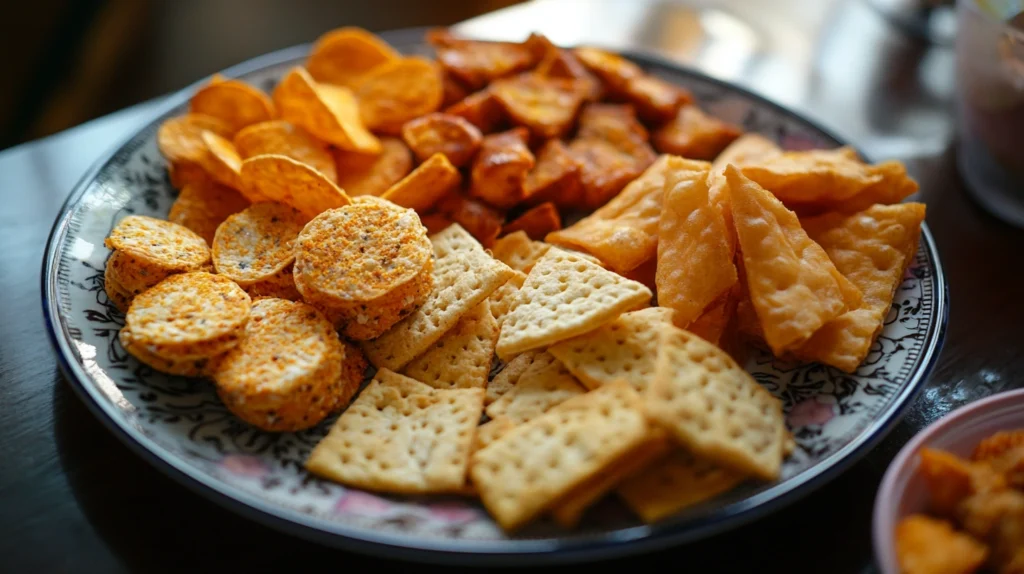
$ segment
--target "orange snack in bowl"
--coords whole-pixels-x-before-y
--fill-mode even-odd
[[[233,141],[236,151],[243,160],[256,155],[274,154],[286,156],[315,168],[326,176],[330,181],[336,182],[338,177],[334,159],[327,145],[310,134],[302,128],[283,120],[276,120],[251,125],[236,133]]]
[[[311,75],[316,81],[350,87],[354,87],[362,77],[375,68],[400,57],[399,53],[377,36],[360,28],[346,27],[327,32],[317,39],[306,62],[306,67]]]
[[[378,139],[367,130],[360,116],[361,109],[353,92],[345,87],[317,83],[304,68],[295,67],[278,83],[273,93],[273,99],[282,118],[303,128],[318,138],[346,150],[367,153],[379,153],[381,148]]]
[[[216,78],[197,91],[189,102],[191,112],[218,118],[230,127],[233,132],[253,124],[272,120],[276,115],[275,105],[269,96],[258,89],[240,80]]]
[[[450,191],[459,185],[461,177],[458,171],[443,153],[435,153],[426,161],[420,165],[405,177],[382,193],[380,197],[403,207],[414,209],[418,212],[423,213],[430,209]]]
[[[502,106],[507,115],[516,124],[525,126],[536,136],[542,138],[556,138],[562,136],[568,132],[586,94],[586,86],[576,80],[547,77],[537,74],[528,73],[494,81],[489,88],[494,97]]]
[[[524,201],[531,204],[547,202],[551,202],[558,206],[571,209],[580,207],[583,201],[580,177],[581,164],[561,140],[551,138],[538,150],[534,168],[529,171],[523,184]]]
[[[512,208],[526,196],[523,187],[528,172],[535,165],[535,159],[527,144],[528,134],[525,128],[518,128],[501,133],[489,135],[484,138],[479,152],[472,166],[469,193],[497,207],[504,208]]]
[[[445,113],[461,117],[473,124],[484,134],[496,131],[504,120],[504,113],[502,107],[489,89],[485,89],[471,94],[446,108]]]
[[[387,62],[373,69],[362,78],[354,91],[358,101],[359,114],[364,124],[371,130],[392,134],[398,133],[406,122],[427,113],[435,111],[440,107],[443,99],[442,73],[435,63],[420,57],[407,57]]]
[[[695,105],[689,104],[681,107],[671,121],[655,131],[652,136],[654,147],[662,153],[670,153],[693,159],[712,160],[733,141],[742,134],[742,130],[738,127],[707,115]]]
[[[411,120],[402,126],[402,138],[420,161],[425,161],[436,153],[443,154],[455,167],[460,167],[471,161],[479,148],[482,140],[482,134],[478,128],[462,117],[441,113],[431,113]]]
[[[632,108],[627,105],[599,104],[588,104],[580,114],[577,136],[569,145],[569,150],[581,164],[580,174],[585,206],[591,208],[599,207],[617,194],[624,186],[637,177],[658,158],[647,142],[648,133],[636,119]]]
[[[983,565],[988,554],[986,547],[968,535],[956,531],[948,521],[936,519],[921,515],[913,515],[899,522],[896,532],[897,557],[902,571],[907,574],[967,573],[976,571]]]
[[[506,234],[522,230],[532,239],[537,240],[543,240],[546,235],[561,228],[561,219],[557,208],[553,203],[547,202],[538,205],[526,211],[503,227],[502,233]]]
[[[490,247],[500,233],[505,219],[502,212],[483,202],[459,192],[452,192],[447,195],[438,203],[437,208],[438,213],[459,224],[484,247]]]
[[[438,62],[451,74],[472,89],[479,89],[495,79],[528,69],[534,65],[538,59],[538,55],[528,45],[508,42],[487,42],[457,38],[445,29],[435,29],[428,32],[427,41],[434,46]]]
[[[411,151],[400,139],[388,137],[380,139],[382,151],[377,155],[337,150],[335,157],[338,175],[337,184],[349,195],[353,197],[367,195],[378,196],[409,174],[413,167],[413,159]]]

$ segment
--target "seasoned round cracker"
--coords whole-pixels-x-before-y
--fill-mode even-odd
[[[283,155],[311,166],[321,172],[331,181],[337,183],[338,177],[336,164],[328,146],[301,128],[283,120],[275,120],[251,125],[235,133],[234,144],[240,156],[244,159],[258,155]]]
[[[121,220],[114,228],[105,241],[106,247],[124,252],[141,261],[168,271],[188,271],[197,269],[210,262],[210,250],[204,239],[184,226],[164,220],[138,215],[129,215]]]
[[[241,167],[241,192],[252,201],[275,201],[291,206],[312,218],[326,210],[348,205],[351,201],[344,191],[313,167],[283,155],[266,154],[254,156],[243,161]]]
[[[362,122],[371,130],[397,134],[405,122],[437,110],[443,101],[443,79],[440,67],[433,61],[420,57],[405,57],[382,64],[363,76],[355,90]]]
[[[240,212],[228,217],[217,229],[212,248],[212,259],[216,271],[246,288],[256,283],[269,280],[290,266],[294,260],[295,242],[308,219],[296,209],[276,202],[263,202],[254,204]]]
[[[108,259],[106,265],[106,276],[121,287],[127,293],[132,297],[149,289],[173,273],[158,266],[151,265],[120,250],[115,250]]]
[[[337,403],[334,410],[338,410],[345,407],[350,403],[365,379],[369,363],[365,355],[359,347],[347,341],[341,340],[345,353],[341,368],[340,384],[341,390],[337,397]]]
[[[173,375],[197,378],[207,376],[211,367],[219,359],[220,355],[210,358],[206,357],[182,359],[167,359],[149,352],[145,346],[136,342],[130,329],[122,329],[119,333],[119,340],[123,348],[136,359],[157,371]]]
[[[214,183],[212,178],[206,170],[198,163],[194,163],[186,161],[179,161],[177,162],[170,162],[167,168],[169,179],[172,186],[177,189],[182,189],[188,185],[209,185]]]
[[[432,260],[433,248],[415,211],[382,201],[361,201],[342,208],[327,211],[310,221],[299,236],[295,267],[296,284],[301,294],[338,306],[374,301],[417,277]]]
[[[245,287],[246,292],[254,299],[261,297],[270,297],[290,300],[295,301],[301,301],[302,297],[295,285],[293,275],[292,265],[289,265],[269,278],[252,284]]]
[[[273,102],[268,95],[253,86],[239,80],[217,80],[197,90],[190,102],[190,108],[192,112],[217,118],[229,126],[232,133],[249,125],[273,119],[276,114]]]
[[[228,216],[241,211],[250,205],[249,201],[242,196],[236,189],[210,182],[195,184],[188,184],[181,190],[168,215],[168,220],[183,226],[193,231],[203,238],[209,245],[213,245],[216,229]]]
[[[226,138],[232,138],[234,131],[230,125],[217,118],[203,114],[191,113],[169,119],[162,123],[157,134],[157,142],[159,150],[166,159],[173,164],[180,163],[199,165],[207,152],[207,148],[201,137],[203,131],[209,131]]]
[[[323,82],[351,87],[358,82],[359,78],[379,65],[400,57],[399,53],[379,37],[365,30],[352,27],[345,27],[325,33],[315,43],[306,63],[310,75],[319,82]]]
[[[315,425],[340,404],[346,390],[341,382],[342,366],[345,350],[332,325],[320,312],[305,303],[266,298],[253,302],[251,317],[242,342],[218,362],[213,374],[219,396],[232,412],[250,424],[269,431],[298,431]]]
[[[110,275],[110,267],[105,269],[104,278],[104,290],[109,300],[123,313],[127,312],[130,306],[133,297],[130,292],[114,279]]]
[[[242,335],[250,313],[251,299],[239,286],[226,277],[206,272],[193,272],[173,275],[134,298],[125,318],[125,328],[130,329],[137,344],[145,346],[148,352],[169,359],[179,360],[217,355],[235,346]]]

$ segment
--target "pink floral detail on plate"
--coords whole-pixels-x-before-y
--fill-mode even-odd
[[[808,399],[798,403],[792,407],[787,418],[789,423],[792,428],[798,428],[815,425],[823,425],[830,421],[835,415],[832,405],[825,404],[815,399]]]
[[[347,513],[365,516],[378,516],[386,513],[392,508],[392,504],[384,499],[364,492],[354,490],[350,490],[341,496],[335,506],[335,512],[345,514]]]
[[[221,468],[235,475],[253,478],[259,478],[265,475],[268,470],[266,464],[259,458],[251,455],[235,454],[229,454],[222,459],[220,464]]]
[[[462,504],[452,502],[450,503],[439,503],[429,505],[428,510],[430,517],[437,520],[448,523],[463,523],[472,521],[478,518],[477,511]]]

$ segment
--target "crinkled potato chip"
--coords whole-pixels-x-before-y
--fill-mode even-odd
[[[527,173],[535,166],[535,159],[527,144],[528,134],[525,128],[517,128],[504,132],[485,136],[471,170],[470,194],[500,208],[512,208],[525,197],[523,186]]]
[[[538,56],[528,45],[508,42],[489,42],[457,38],[446,29],[435,29],[428,32],[427,40],[435,49],[438,62],[450,73],[472,89],[480,89],[493,80],[528,69],[537,62]]]
[[[282,120],[276,120],[252,125],[245,128],[236,133],[233,142],[236,150],[243,160],[253,156],[270,154],[283,155],[311,166],[321,172],[329,179],[336,182],[338,177],[335,161],[327,145],[311,135],[304,129]]]
[[[689,161],[673,156],[662,156],[636,179],[631,182],[615,197],[601,208],[569,227],[551,234],[546,238],[548,242],[566,247],[578,248],[594,255],[618,273],[626,273],[656,256],[658,241],[658,223],[662,213],[662,200],[667,175],[678,169],[688,173],[697,170],[707,171],[707,165]]]
[[[312,167],[282,155],[271,155],[254,156],[243,161],[240,173],[242,185],[240,191],[251,201],[276,201],[293,207],[311,218],[326,210],[346,205],[352,202],[344,191]]]
[[[382,148],[381,153],[376,155],[339,151],[334,155],[338,173],[337,184],[351,197],[366,196],[379,196],[411,172],[413,165],[412,153],[402,141],[396,138],[385,137],[380,140]]]
[[[462,117],[474,125],[484,134],[496,131],[505,119],[502,107],[494,97],[490,89],[484,89],[469,95],[444,110],[448,114]]]
[[[437,110],[441,105],[443,98],[443,88],[441,71],[434,62],[420,57],[405,57],[384,64],[374,69],[363,77],[355,90],[359,105],[359,114],[368,129],[394,134],[398,133],[405,122]]]
[[[669,121],[674,118],[682,105],[692,102],[692,95],[685,89],[649,74],[645,74],[629,79],[624,89],[624,97],[635,106],[638,116],[648,122],[657,124]]]
[[[582,204],[582,190],[580,178],[580,163],[563,142],[557,139],[550,139],[538,151],[534,168],[529,171],[523,184],[524,201],[531,204],[551,202],[560,207],[570,209],[579,208]]]
[[[414,209],[418,212],[425,212],[432,207],[450,191],[458,187],[461,177],[458,171],[443,153],[435,153],[426,161],[420,165],[405,177],[385,191],[380,197],[403,207]]]
[[[203,238],[208,244],[212,244],[217,227],[229,216],[242,210],[249,206],[250,202],[234,189],[214,183],[189,184],[182,188],[168,215],[168,220],[188,228]]]
[[[580,115],[577,137],[569,145],[570,151],[582,165],[580,174],[585,206],[591,208],[598,208],[617,194],[624,186],[637,177],[658,158],[647,142],[647,132],[637,120],[631,107],[627,105],[591,104],[584,108]]]
[[[624,92],[630,80],[642,76],[643,72],[636,64],[616,54],[593,47],[581,47],[573,50],[573,54],[612,91],[620,93]]]
[[[718,210],[710,204],[707,183],[711,165],[705,162],[688,161],[685,169],[680,168],[669,170],[665,178],[663,205],[658,229],[657,270],[656,280],[659,305],[675,309],[675,324],[684,328],[698,318],[707,307],[722,296],[737,282],[738,278],[724,220]]]
[[[501,232],[504,221],[504,215],[498,210],[483,202],[467,196],[460,192],[454,192],[449,194],[438,203],[437,208],[439,213],[460,225],[485,247],[490,247]]]
[[[279,82],[273,93],[273,99],[282,118],[303,128],[318,138],[345,150],[367,153],[378,153],[382,150],[379,140],[365,128],[360,116],[361,111],[355,95],[346,87],[317,83],[304,68],[295,67]]]
[[[748,291],[764,333],[765,340],[777,356],[801,346],[822,326],[842,314],[847,308],[837,277],[841,276],[823,249],[807,236],[795,214],[787,209],[770,193],[743,175],[737,167],[730,165],[726,170],[734,221],[742,253]]]
[[[848,310],[816,331],[809,340],[792,353],[799,358],[828,364],[853,373],[868,354],[871,346],[882,329],[896,290],[902,282],[905,269],[911,262],[916,249],[925,210],[924,203],[906,203],[890,206],[878,205],[848,217],[837,212],[801,221],[810,237],[824,249],[839,271],[861,290],[864,296],[861,304]]]
[[[401,57],[399,53],[379,37],[363,29],[352,27],[345,27],[327,32],[318,38],[306,62],[306,67],[311,75],[316,81],[350,87],[354,87],[362,77],[378,66]]]
[[[523,230],[531,239],[542,240],[547,234],[561,229],[561,219],[557,208],[553,203],[547,202],[538,205],[526,211],[503,227],[502,233],[507,234]]]
[[[231,138],[234,132],[228,124],[217,118],[201,114],[192,113],[174,117],[163,122],[158,130],[157,137],[158,148],[167,161],[176,166],[200,166],[207,153],[207,147],[202,138],[203,131],[208,131],[225,138]]]
[[[443,154],[455,167],[460,167],[470,162],[480,147],[482,135],[478,128],[462,117],[443,113],[431,113],[409,121],[402,126],[402,138],[420,161],[425,161],[436,153]]]
[[[681,107],[671,122],[657,129],[651,136],[655,149],[663,153],[670,153],[693,159],[711,160],[743,133],[739,127],[707,115],[695,104],[689,104]]]
[[[576,80],[547,77],[532,73],[527,73],[494,81],[489,88],[494,97],[502,106],[509,118],[516,124],[525,126],[536,136],[542,138],[559,138],[569,131],[586,94],[586,86]]]
[[[883,176],[875,167],[858,161],[852,148],[845,147],[837,149],[798,151],[789,152],[748,165],[743,168],[744,175],[768,190],[785,204],[816,202],[836,202],[850,199],[871,186],[882,182]]]
[[[234,132],[253,124],[272,120],[276,115],[274,104],[270,97],[260,90],[240,80],[219,78],[196,91],[190,102],[190,111],[220,119]]]
[[[203,131],[201,135],[203,142],[207,145],[208,152],[201,163],[205,169],[216,182],[235,189],[241,189],[240,171],[242,159],[239,155],[232,142],[210,131]]]

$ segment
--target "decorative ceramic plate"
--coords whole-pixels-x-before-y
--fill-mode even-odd
[[[73,192],[55,223],[44,264],[43,299],[51,334],[69,380],[89,407],[124,441],[162,470],[211,498],[253,518],[295,534],[354,550],[433,561],[529,562],[585,559],[644,550],[695,539],[741,524],[796,499],[837,474],[880,439],[910,403],[935,362],[945,325],[947,293],[931,235],[925,227],[919,251],[897,292],[883,332],[854,376],[822,365],[787,364],[763,353],[746,365],[760,383],[784,401],[786,417],[799,445],[776,483],[746,485],[655,525],[643,525],[612,499],[590,510],[580,530],[570,532],[540,523],[513,537],[506,537],[476,502],[460,498],[392,497],[346,488],[305,473],[302,463],[333,422],[333,417],[311,430],[293,434],[274,434],[258,431],[228,413],[209,382],[162,375],[135,361],[119,344],[116,336],[124,318],[104,293],[103,270],[109,253],[102,243],[117,220],[130,213],[166,217],[175,195],[156,144],[156,129],[164,119],[185,112],[191,88],[171,97],[160,113],[89,172]],[[800,116],[740,89],[646,56],[629,55],[649,72],[690,89],[707,111],[773,139],[786,149],[838,146],[844,143]],[[262,57],[224,72],[269,91],[288,68],[302,62],[309,47],[297,47]],[[405,31],[383,36],[405,52],[429,52],[419,32]]]

